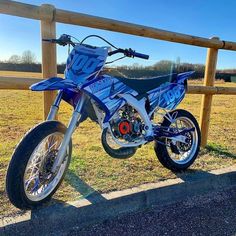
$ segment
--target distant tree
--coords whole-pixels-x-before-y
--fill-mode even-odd
[[[178,72],[180,67],[181,61],[180,57],[177,57],[174,67],[174,69]]]
[[[8,60],[8,62],[13,64],[17,64],[21,63],[21,57],[18,55],[12,55]]]
[[[142,68],[140,64],[136,63],[132,63],[134,64],[130,67],[133,69],[136,69],[137,70]]]
[[[194,71],[204,73],[205,69],[205,65],[203,64],[195,64],[194,63],[193,68]]]
[[[36,57],[34,53],[29,50],[25,51],[24,51],[21,58],[21,62],[27,64],[31,64],[36,63]]]
[[[176,60],[176,64],[179,65],[180,65],[181,61],[180,57],[178,56]]]
[[[166,60],[162,60],[158,62],[153,65],[153,69],[158,70],[156,71],[161,71],[167,73],[169,73],[175,64],[173,61]]]

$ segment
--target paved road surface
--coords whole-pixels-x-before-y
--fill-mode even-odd
[[[145,211],[110,220],[104,222],[81,230],[75,229],[68,231],[63,235],[89,235],[93,236],[100,235],[104,236],[107,235],[115,236],[117,235],[121,236],[126,235],[170,235],[181,236],[188,235],[192,236],[201,235],[221,235],[219,236],[228,235],[236,235],[236,188],[227,190],[189,199],[184,202],[172,204],[165,207],[158,207]]]

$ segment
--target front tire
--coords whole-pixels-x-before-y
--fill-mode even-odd
[[[165,138],[161,138],[155,141],[154,145],[154,149],[157,157],[163,166],[175,172],[179,172],[185,170],[193,164],[198,155],[200,149],[201,137],[200,129],[198,124],[195,118],[192,114],[185,110],[178,109],[170,112],[170,116],[173,116],[177,119],[175,123],[171,123],[171,121],[165,116],[163,121],[161,125],[163,127],[169,128],[173,125],[178,127],[178,121],[182,122],[182,128],[195,128],[195,132],[190,132],[186,134],[190,140],[188,145],[180,142],[176,142],[175,144],[171,143],[171,139]],[[171,146],[173,147],[168,147]]]
[[[71,140],[68,146],[64,161],[55,175],[51,175],[50,169],[57,156],[57,153],[64,136],[67,128],[61,123],[57,121],[47,121],[38,125],[29,131],[20,142],[14,151],[13,155],[8,167],[6,178],[6,188],[7,194],[12,204],[21,209],[31,209],[41,205],[50,200],[53,195],[60,185],[68,168],[70,162],[72,149],[72,144]]]

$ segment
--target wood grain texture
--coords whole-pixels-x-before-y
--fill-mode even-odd
[[[206,146],[210,122],[210,117],[212,101],[212,94],[204,94],[202,98],[201,106],[200,119],[200,125],[202,137],[201,142],[201,146],[204,147]],[[207,52],[206,65],[205,69],[204,86],[214,86],[217,62],[218,50],[213,48],[209,48]],[[214,39],[219,39],[215,37]]]
[[[42,77],[45,79],[57,76],[57,69],[56,50],[56,45],[51,43],[45,42],[42,41]],[[54,20],[53,22],[54,8],[52,5],[48,5],[46,4],[41,6],[41,11],[49,15],[43,20],[41,20],[41,39],[56,38],[56,25]],[[45,91],[44,94],[44,119],[46,119],[50,110],[52,104],[54,100],[56,95],[56,91]]]

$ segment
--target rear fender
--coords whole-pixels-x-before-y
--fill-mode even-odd
[[[176,82],[180,84],[187,84],[187,78],[188,80],[191,76],[191,75],[195,73],[195,71],[188,71],[190,72],[186,72],[178,74],[176,79],[177,81]]]

